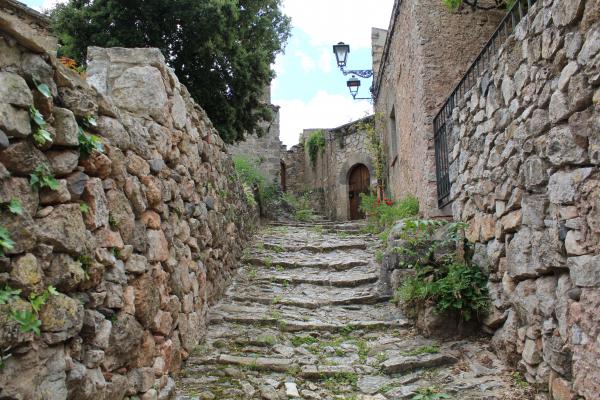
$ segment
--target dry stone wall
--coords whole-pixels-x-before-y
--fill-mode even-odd
[[[554,399],[573,399],[577,395],[587,399],[597,399],[600,391],[600,323],[598,319],[600,304],[600,86],[600,3],[596,0],[539,0],[498,53],[498,57],[454,110],[452,119],[451,174],[454,219],[469,222],[467,237],[474,244],[474,260],[489,271],[493,308],[486,324],[494,334],[493,343],[496,350],[520,369],[528,380],[551,392]]]
[[[223,142],[202,109],[195,103],[156,49],[90,48],[87,82],[77,73],[64,67],[54,56],[22,40],[11,30],[3,30],[6,15],[0,13],[0,116],[0,225],[15,243],[0,258],[0,292],[8,286],[21,291],[19,296],[0,304],[0,356],[4,359],[0,376],[0,397],[4,399],[116,399],[136,395],[143,399],[167,399],[172,393],[174,382],[169,376],[195,348],[204,332],[208,307],[219,298],[234,272],[235,263],[257,212],[248,207]],[[85,156],[79,150],[78,129],[92,116],[98,124],[85,129],[100,137],[104,151]],[[34,142],[28,109],[34,105],[44,117],[53,143],[40,146]],[[56,190],[31,186],[30,175],[43,164],[57,180]],[[24,332],[13,312],[24,311],[41,322],[39,335]],[[37,312],[27,299],[43,292],[51,285],[57,289]],[[18,199],[24,208],[19,216],[9,211],[7,203]],[[45,97],[35,86],[40,83],[48,86],[50,97]]]

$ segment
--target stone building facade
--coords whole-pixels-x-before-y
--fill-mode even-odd
[[[314,130],[305,130],[301,136],[299,144],[291,148],[284,157],[284,161],[287,173],[286,180],[290,191],[297,194],[309,194],[314,209],[333,220],[348,220],[351,216],[351,195],[349,185],[349,180],[353,171],[364,166],[368,172],[368,178],[371,186],[376,186],[376,181],[373,160],[368,150],[366,133],[359,127],[366,120],[372,120],[372,116],[332,129],[324,130],[326,141],[324,149],[318,156],[313,166],[308,154],[305,149],[304,142]]]
[[[520,368],[528,381],[551,393],[553,399],[597,399],[600,392],[600,323],[598,311],[600,303],[600,2],[596,0],[544,1],[536,2],[502,46],[498,47],[491,58],[491,63],[477,75],[476,84],[458,99],[456,106],[447,122],[449,151],[452,210],[454,219],[468,222],[467,238],[474,246],[474,261],[490,273],[489,287],[493,304],[487,323],[489,331],[494,332],[493,345],[497,352]]]
[[[248,206],[225,146],[203,110],[192,100],[157,49],[88,49],[88,81],[56,60],[56,42],[46,30],[46,18],[14,1],[1,1],[0,6],[0,229],[0,292],[9,297],[0,304],[0,398],[40,400],[89,399],[121,399],[127,396],[165,400],[173,394],[174,382],[170,376],[192,352],[204,333],[208,307],[220,297],[234,272],[237,258],[255,220],[256,210]],[[41,114],[52,141],[42,144],[35,142],[29,110],[33,105]],[[86,156],[78,136],[78,125],[99,137],[103,148]],[[54,189],[33,184],[32,174],[43,180],[56,179]],[[30,296],[48,296],[39,309],[33,308]],[[7,208],[11,202],[20,202],[22,210]],[[48,98],[38,84],[48,85]],[[56,287],[57,295],[47,292],[49,286]],[[9,294],[8,287],[21,291]]]
[[[374,51],[374,84],[375,113],[382,117],[379,126],[388,159],[388,188],[394,198],[399,198],[409,194],[415,195],[420,201],[420,207],[425,216],[450,215],[450,210],[438,210],[436,199],[436,183],[432,120],[447,96],[460,79],[506,11],[499,10],[491,11],[471,10],[469,6],[456,13],[452,12],[439,0],[420,0],[412,1],[396,0],[381,58],[376,56],[380,47],[377,43],[383,32],[377,29],[373,31]]]
[[[247,133],[245,136],[245,140],[232,145],[227,146],[228,152],[233,155],[238,155],[250,158],[255,161],[259,169],[269,182],[278,182],[282,189],[285,189],[285,182],[281,180],[282,164],[282,158],[287,149],[278,136],[280,136],[279,106],[271,105],[274,117],[272,121],[263,123],[262,126],[265,130],[265,134],[259,137],[255,134]],[[270,93],[270,87],[267,88],[264,100],[267,104],[271,104]]]

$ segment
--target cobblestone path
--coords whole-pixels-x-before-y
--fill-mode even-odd
[[[178,400],[213,399],[411,399],[418,394],[431,395],[422,399],[439,399],[432,393],[445,394],[455,399],[524,399],[511,384],[512,380],[499,361],[487,348],[485,342],[469,341],[440,342],[417,335],[392,302],[379,297],[377,291],[378,268],[373,258],[378,242],[373,236],[360,234],[357,225],[321,223],[313,225],[286,225],[265,227],[257,237],[253,247],[247,252],[233,284],[222,301],[212,309],[206,342],[197,349],[178,378]]]

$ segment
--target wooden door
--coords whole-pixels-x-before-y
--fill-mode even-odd
[[[286,192],[287,188],[286,181],[286,167],[284,162],[282,161],[280,161],[280,184],[282,192]]]
[[[360,193],[369,193],[370,177],[368,168],[364,164],[359,164],[353,167],[349,175],[348,182],[349,199],[350,209],[349,215],[351,220],[363,219],[365,217],[364,213],[359,210],[360,202]]]

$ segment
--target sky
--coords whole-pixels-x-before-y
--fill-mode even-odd
[[[277,75],[272,84],[272,103],[280,107],[280,138],[288,147],[296,144],[303,129],[320,128],[333,128],[361,118],[373,112],[370,100],[353,100],[346,86],[346,81],[349,77],[342,74],[337,67],[332,49],[332,45],[342,41],[350,45],[347,69],[371,69],[372,65],[370,44],[372,27],[388,28],[394,0],[372,0],[368,2],[356,0],[283,0],[283,12],[292,18],[292,35],[283,54],[279,54],[273,67]],[[21,0],[30,6],[41,10],[50,8],[60,0]],[[362,79],[360,90],[357,97],[370,97],[369,90],[372,79]]]

